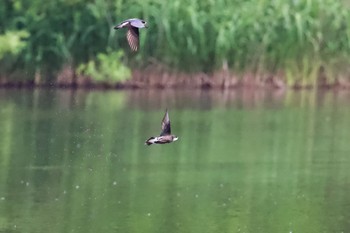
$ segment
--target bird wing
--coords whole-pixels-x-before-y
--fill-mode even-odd
[[[130,19],[129,21],[131,26],[138,28],[144,28],[145,26],[144,22],[142,20],[138,19]]]
[[[124,21],[114,27],[114,29],[119,29],[127,26],[131,23],[127,20]]]
[[[139,32],[138,28],[130,26],[129,25],[128,30],[126,35],[128,43],[132,51],[137,51],[139,46]]]
[[[162,130],[160,136],[170,135],[171,133],[170,119],[169,118],[168,111],[166,110],[165,114],[162,121]]]

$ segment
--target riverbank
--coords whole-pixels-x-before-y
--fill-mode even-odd
[[[70,69],[66,69],[57,74],[56,80],[49,82],[43,82],[40,80],[47,80],[40,77],[36,77],[32,79],[23,80],[0,77],[0,88],[24,88],[45,87],[68,88],[103,89],[185,89],[224,89],[247,88],[260,88],[287,89],[311,89],[315,88],[324,89],[350,89],[350,79],[347,77],[328,77],[320,73],[317,78],[313,81],[302,79],[293,79],[293,82],[289,82],[283,74],[258,74],[250,73],[238,74],[223,70],[210,74],[204,73],[190,73],[172,72],[156,69],[147,68],[149,69],[132,71],[132,76],[129,80],[117,82],[108,82],[106,81],[96,82],[93,78],[84,76],[78,75]]]

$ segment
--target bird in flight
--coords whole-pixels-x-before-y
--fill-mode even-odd
[[[178,140],[178,137],[174,135],[171,134],[171,129],[169,115],[167,109],[166,110],[166,111],[162,121],[162,130],[160,134],[160,136],[152,137],[150,137],[147,141],[146,139],[145,145],[159,144],[163,144],[170,143],[174,141]]]
[[[127,31],[126,36],[128,43],[132,51],[136,52],[138,50],[139,46],[139,29],[142,28],[147,28],[147,22],[141,19],[135,18],[131,18],[133,19],[128,19],[115,26],[114,29],[118,29],[127,27]]]

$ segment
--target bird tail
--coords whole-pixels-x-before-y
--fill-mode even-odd
[[[149,139],[145,141],[145,145],[149,145],[147,146],[154,144],[156,140],[156,138],[154,137],[150,137]]]

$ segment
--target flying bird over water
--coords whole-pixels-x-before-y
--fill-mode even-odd
[[[115,26],[114,29],[127,28],[127,32],[126,35],[128,43],[132,51],[136,52],[138,50],[139,46],[139,29],[142,28],[147,28],[147,22],[141,19],[135,18],[131,18],[133,19],[128,19]]]
[[[167,109],[166,111],[162,121],[162,130],[160,136],[156,137],[150,137],[145,143],[145,145],[157,144],[161,144],[170,143],[174,141],[178,140],[178,137],[174,135],[171,134],[171,130],[170,121]]]

